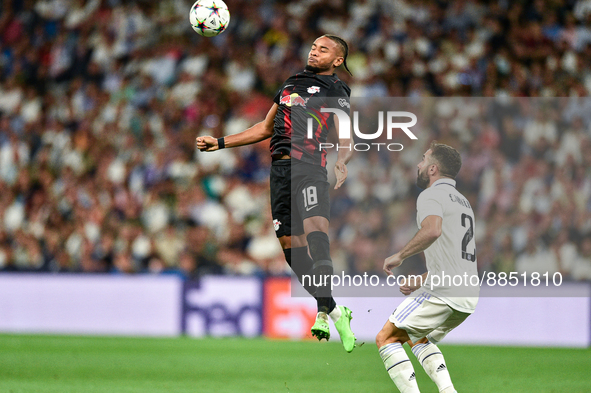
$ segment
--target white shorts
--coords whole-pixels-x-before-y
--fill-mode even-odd
[[[389,321],[397,327],[406,331],[413,344],[426,336],[432,343],[438,343],[452,330],[463,322],[470,314],[461,312],[453,309],[439,298],[426,292],[422,292],[413,297],[405,299],[389,318]]]

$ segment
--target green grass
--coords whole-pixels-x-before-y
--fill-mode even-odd
[[[368,343],[348,354],[336,343],[273,341],[261,339],[219,339],[93,337],[0,335],[0,392],[33,392],[37,393],[54,392],[143,392],[275,392],[285,393],[312,392],[397,392],[378,357],[376,346]],[[591,393],[591,349],[526,348],[441,345],[454,383],[459,392],[512,392],[552,392]],[[436,393],[437,390],[407,348],[415,367],[419,386],[424,393]]]

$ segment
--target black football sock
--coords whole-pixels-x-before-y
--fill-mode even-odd
[[[304,246],[305,247],[297,247],[284,250],[285,257],[292,270],[297,277],[299,281],[310,295],[315,296],[315,292],[316,290],[312,283],[311,271],[314,263],[308,253],[308,247]],[[303,276],[308,274],[308,276],[304,281]]]
[[[331,278],[333,274],[333,268],[332,261],[330,257],[330,242],[327,234],[320,231],[315,231],[307,235],[307,241],[311,256],[314,263],[312,267],[312,272],[316,289],[316,296],[319,312],[330,313],[337,304],[332,297],[331,288]]]

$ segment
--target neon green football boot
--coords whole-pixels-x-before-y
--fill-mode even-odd
[[[335,326],[338,332],[345,350],[349,353],[352,352],[355,346],[356,338],[354,334],[351,329],[350,324],[352,317],[352,311],[346,307],[337,305],[341,311],[341,315],[339,319],[335,322]]]
[[[320,311],[317,315],[316,320],[314,324],[311,329],[312,336],[316,337],[320,342],[323,338],[328,341],[330,338],[330,330],[328,322],[328,315]]]

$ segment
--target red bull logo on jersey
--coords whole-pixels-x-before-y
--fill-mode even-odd
[[[305,98],[300,97],[298,93],[293,93],[290,95],[288,95],[281,97],[279,104],[281,105],[285,105],[289,107],[294,106],[299,106],[306,107],[307,101],[308,103],[309,98]]]

